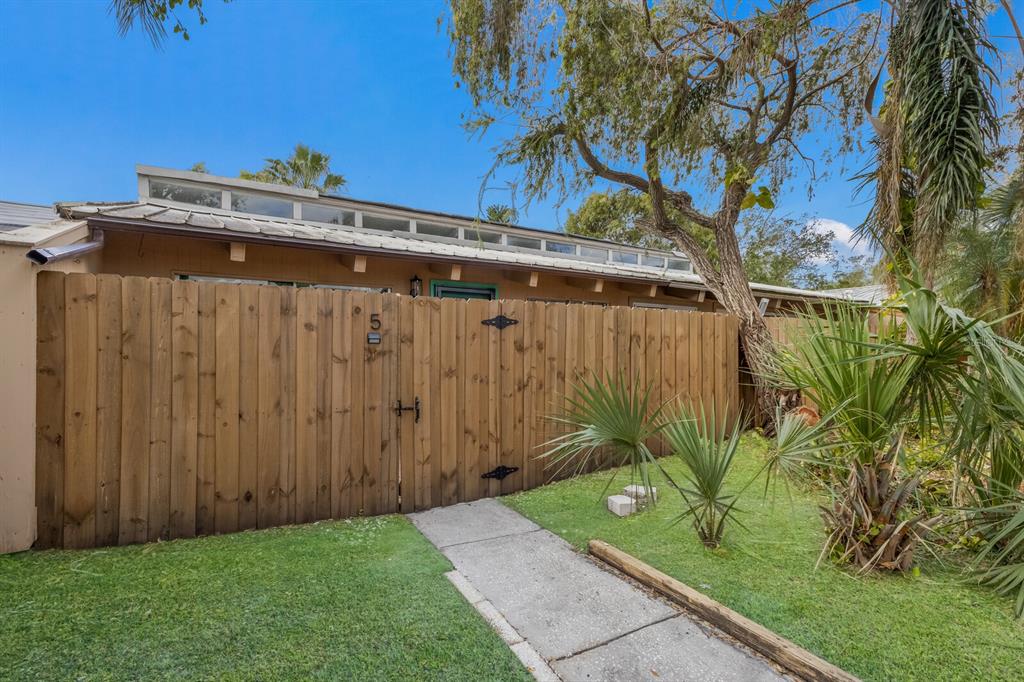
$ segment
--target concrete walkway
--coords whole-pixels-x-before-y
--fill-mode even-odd
[[[593,681],[645,680],[770,681],[784,679],[764,662],[714,635],[671,605],[650,596],[577,552],[566,542],[497,501],[488,499],[413,514],[409,517],[422,533],[449,558],[456,570],[449,576],[540,680]]]

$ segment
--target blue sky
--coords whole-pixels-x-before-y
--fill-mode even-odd
[[[447,39],[437,26],[446,6],[440,1],[343,2],[240,0],[227,4],[205,0],[209,24],[199,27],[191,20],[191,42],[170,34],[162,50],[155,50],[139,30],[121,38],[103,0],[55,1],[0,0],[0,199],[45,203],[66,200],[117,200],[135,197],[134,163],[184,168],[204,160],[212,173],[227,175],[259,168],[265,156],[286,156],[297,141],[332,154],[335,168],[347,176],[350,196],[469,215],[476,214],[481,180],[491,166],[497,137],[470,138],[459,124],[469,102],[451,76]],[[830,178],[818,184],[810,201],[801,181],[778,202],[780,211],[793,216],[808,215],[849,225],[858,224],[866,210],[865,199],[853,197],[853,184],[836,168]],[[521,217],[522,224],[556,230],[578,199],[571,199],[560,209],[551,201],[535,203]],[[510,203],[507,191],[489,191],[484,203]],[[850,159],[846,167],[858,169],[862,162]]]

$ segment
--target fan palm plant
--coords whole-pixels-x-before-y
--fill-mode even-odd
[[[643,387],[638,379],[628,380],[621,372],[617,377],[607,376],[604,381],[596,373],[574,386],[572,395],[567,397],[564,412],[549,419],[566,428],[566,432],[551,439],[541,446],[547,448],[539,457],[548,459],[555,468],[554,477],[567,472],[571,475],[577,475],[591,468],[597,456],[606,458],[606,463],[616,466],[629,466],[631,481],[639,481],[648,493],[647,498],[653,500],[651,476],[652,470],[661,468],[647,443],[662,429],[660,418],[663,407],[651,405],[651,386]]]
[[[825,550],[864,568],[907,569],[912,563],[914,550],[937,521],[913,505],[918,476],[901,474],[897,465],[910,439],[934,438],[945,447],[948,458],[973,475],[977,496],[996,503],[1021,484],[1021,436],[1024,419],[1024,348],[998,335],[992,327],[942,303],[935,293],[909,277],[897,276],[901,292],[896,302],[900,320],[873,331],[869,313],[847,304],[828,309],[823,317],[806,315],[807,333],[797,336],[780,361],[785,377],[826,411],[830,438],[848,472],[844,481],[832,481],[832,503],[823,509],[830,536]]]
[[[726,492],[726,480],[736,456],[741,426],[746,420],[741,416],[734,417],[730,428],[726,419],[717,420],[714,406],[707,413],[702,405],[697,409],[681,405],[664,426],[663,433],[673,452],[685,465],[682,482],[673,485],[681,495],[685,509],[677,520],[690,518],[701,542],[712,550],[720,545],[727,521],[732,517],[739,494]]]

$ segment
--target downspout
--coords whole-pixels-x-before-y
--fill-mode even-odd
[[[44,265],[72,258],[76,258],[101,248],[104,242],[102,230],[93,230],[92,238],[88,241],[68,245],[28,250],[26,257],[37,265]]]

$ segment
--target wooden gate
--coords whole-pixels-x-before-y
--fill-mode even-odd
[[[82,547],[123,544],[353,516],[418,510],[536,487],[552,476],[535,457],[540,445],[557,433],[547,416],[561,406],[566,392],[582,374],[625,371],[652,385],[655,401],[679,396],[699,399],[720,409],[738,404],[736,319],[713,314],[522,301],[467,301],[344,291],[43,272],[38,283],[37,496],[39,547]],[[499,466],[510,472],[503,478],[492,475]]]

